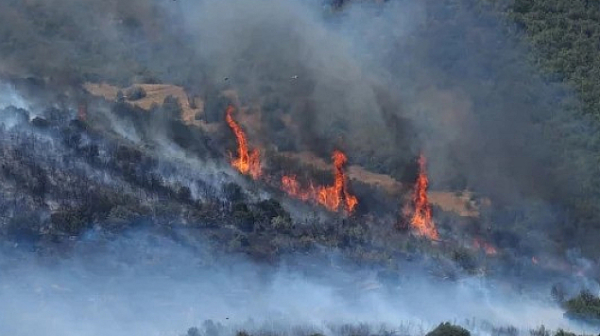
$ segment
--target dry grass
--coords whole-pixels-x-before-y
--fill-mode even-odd
[[[181,118],[186,124],[197,126],[208,132],[215,131],[214,125],[210,125],[201,120],[196,120],[196,117],[204,115],[204,102],[198,98],[194,98],[195,108],[191,108],[186,91],[182,87],[168,84],[136,84],[136,86],[143,88],[147,95],[140,99],[133,101],[125,100],[129,103],[145,110],[150,110],[153,105],[162,105],[166,97],[171,96],[177,98],[181,104],[182,110]],[[84,88],[93,95],[102,97],[110,101],[116,101],[118,91],[126,92],[132,87],[126,88],[121,88],[103,83],[88,83],[84,83]]]

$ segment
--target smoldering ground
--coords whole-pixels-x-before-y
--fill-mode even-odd
[[[581,329],[565,319],[558,307],[531,294],[517,294],[483,278],[465,277],[457,282],[450,282],[426,275],[421,266],[414,264],[402,265],[403,282],[383,284],[377,281],[374,269],[352,267],[339,259],[333,251],[312,257],[288,255],[278,266],[259,265],[239,256],[216,253],[202,240],[192,242],[186,232],[171,233],[169,237],[150,230],[135,230],[114,238],[93,230],[71,243],[71,249],[60,257],[30,252],[26,245],[2,244],[0,290],[0,332],[5,335],[179,335],[192,326],[202,327],[207,319],[221,325],[220,334],[229,335],[240,329],[255,330],[268,329],[276,333],[293,334],[293,326],[337,335],[342,324],[368,323],[373,329],[382,324],[391,330],[404,330],[409,334],[420,335],[442,321],[453,321],[467,326],[476,334],[489,334],[492,327],[513,326],[525,332],[542,324],[549,328]]]

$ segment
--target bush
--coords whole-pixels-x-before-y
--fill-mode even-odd
[[[116,97],[116,102],[119,103],[124,103],[125,101],[125,96],[122,90],[118,90]]]
[[[576,336],[576,334],[574,333],[568,332],[561,329],[559,329],[555,334],[555,336]]]
[[[244,194],[241,187],[237,184],[233,182],[230,182],[223,185],[222,190],[223,193],[225,198],[230,202],[234,203],[243,201],[245,198]]]
[[[450,324],[449,322],[445,322],[440,324],[440,325],[430,332],[425,335],[427,336],[470,336],[470,332],[462,327]]]
[[[201,336],[201,334],[198,328],[194,327],[188,329],[186,336]]]
[[[182,113],[182,107],[179,99],[173,96],[169,95],[163,101],[162,107],[163,113],[168,119],[173,120],[180,120]]]
[[[277,200],[272,198],[270,199],[261,201],[256,204],[257,215],[262,219],[264,219],[267,221],[271,221],[273,218],[278,217],[289,218],[290,216]]]
[[[292,229],[293,225],[292,221],[289,217],[281,216],[276,216],[271,219],[271,228],[275,230],[283,233],[288,232]]]
[[[587,290],[583,290],[579,295],[565,302],[563,306],[566,311],[566,316],[570,318],[584,320],[590,322],[600,323],[600,298],[594,295]]]
[[[146,92],[143,88],[138,86],[135,86],[127,90],[126,95],[128,100],[133,101],[141,99],[146,97]]]
[[[550,332],[543,325],[536,329],[530,330],[530,335],[533,336],[550,336]]]

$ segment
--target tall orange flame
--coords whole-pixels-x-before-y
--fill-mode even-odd
[[[229,105],[226,110],[226,121],[227,123],[234,133],[236,137],[238,146],[238,154],[237,158],[232,158],[231,164],[241,173],[245,175],[250,175],[254,180],[261,176],[260,152],[256,149],[249,150],[247,140],[244,132],[241,127],[233,118],[232,114],[235,110],[233,106]]]
[[[429,181],[426,172],[426,158],[421,154],[418,161],[419,165],[419,174],[416,182],[413,196],[414,212],[410,221],[411,225],[419,235],[425,236],[433,240],[437,240],[439,237],[438,232],[433,221],[431,207],[428,200],[427,192]]]
[[[344,167],[347,162],[347,157],[341,151],[335,150],[332,156],[334,167],[334,184],[331,186],[320,186],[316,187],[311,183],[308,189],[303,189],[295,176],[291,175],[283,176],[281,181],[283,190],[291,196],[305,201],[312,200],[331,211],[338,211],[343,206],[349,213],[353,212],[358,204],[358,199],[350,193],[348,189]]]

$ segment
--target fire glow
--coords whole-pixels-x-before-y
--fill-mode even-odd
[[[296,177],[292,175],[284,175],[281,180],[282,188],[286,193],[292,197],[305,201],[311,200],[323,206],[331,211],[338,211],[344,207],[349,213],[353,212],[358,204],[358,199],[348,191],[347,179],[344,168],[347,162],[347,158],[345,154],[335,149],[332,156],[334,167],[334,182],[332,186],[319,186],[315,187],[311,182],[308,188],[302,188]]]
[[[254,149],[250,150],[248,147],[248,143],[244,132],[241,127],[233,118],[234,107],[230,105],[226,110],[226,122],[235,134],[237,140],[238,150],[237,158],[232,158],[231,163],[234,168],[235,168],[241,173],[245,175],[249,175],[254,179],[258,179],[261,174],[260,153],[258,149]]]
[[[474,238],[473,244],[474,248],[478,249],[482,249],[487,255],[496,255],[497,251],[495,247],[489,243],[478,238]]]
[[[414,211],[412,214],[410,221],[411,226],[419,235],[427,237],[433,240],[437,240],[439,236],[432,217],[432,211],[428,199],[427,191],[429,182],[426,171],[426,158],[421,154],[418,161],[419,165],[419,174],[414,188],[413,199]]]

